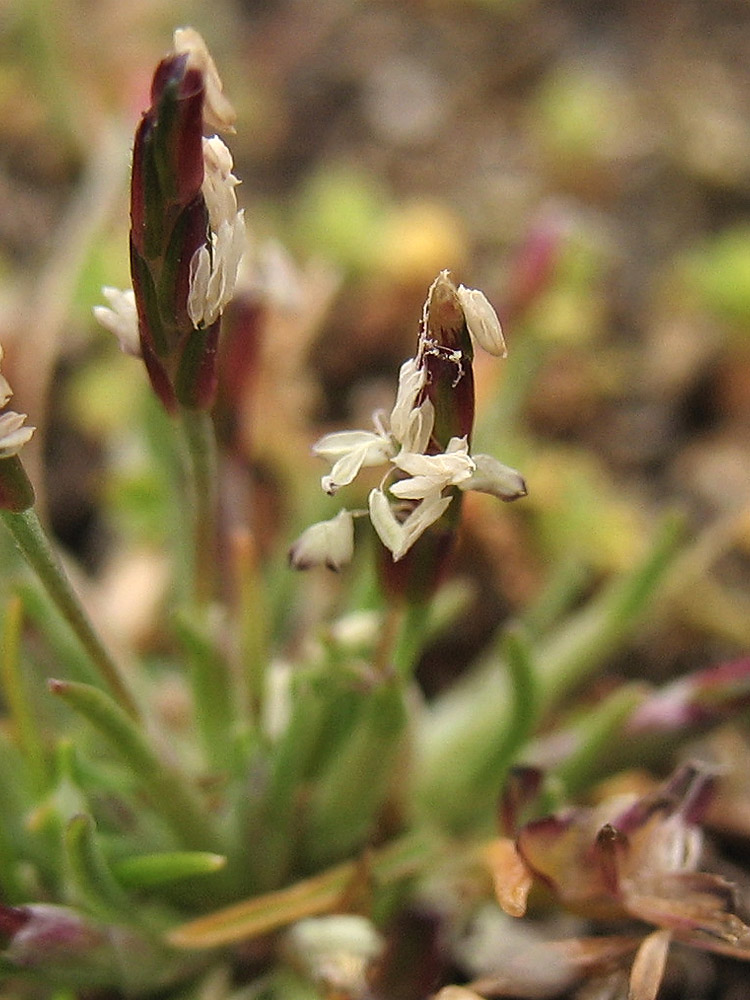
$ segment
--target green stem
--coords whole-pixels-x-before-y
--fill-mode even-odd
[[[139,718],[138,707],[121,674],[120,669],[106,648],[90,621],[34,510],[30,508],[18,513],[5,510],[0,512],[16,543],[29,564],[35,572],[60,613],[65,619],[87,653],[100,676],[114,695],[120,706],[133,718]]]
[[[206,411],[181,407],[180,417],[188,454],[187,471],[192,510],[193,560],[193,596],[197,605],[206,605],[214,597],[216,582],[216,557],[217,465],[216,442],[211,415]]]
[[[638,567],[606,589],[599,597],[592,600],[586,608],[561,625],[554,635],[540,643],[537,657],[540,667],[542,711],[552,709],[569,691],[582,683],[602,660],[613,651],[654,599],[658,584],[664,580],[667,570],[674,559],[684,526],[682,516],[670,515],[663,520],[650,551]]]

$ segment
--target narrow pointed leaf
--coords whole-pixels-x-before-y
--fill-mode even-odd
[[[208,817],[206,808],[183,774],[162,762],[138,727],[114,701],[102,691],[85,684],[52,680],[49,684],[50,691],[60,697],[81,714],[101,732],[117,755],[132,771],[149,797],[152,807],[169,825],[178,842],[188,849],[210,849],[220,841]]]
[[[121,860],[113,865],[113,871],[119,883],[129,888],[139,889],[150,888],[198,876],[210,874],[224,867],[226,860],[225,856],[211,853],[193,851],[195,852],[169,852],[135,856]]]

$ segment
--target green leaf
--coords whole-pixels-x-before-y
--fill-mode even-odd
[[[220,845],[220,839],[207,814],[207,809],[183,774],[160,759],[136,724],[107,694],[91,686],[79,683],[51,680],[49,684],[50,691],[61,698],[93,724],[107,740],[112,750],[134,774],[149,798],[153,810],[165,820],[179,844],[188,849],[209,850]]]
[[[140,855],[122,859],[113,865],[113,871],[119,883],[129,888],[141,889],[154,887],[194,877],[214,873],[225,866],[226,856],[211,853],[193,851],[195,852],[170,852]]]
[[[137,924],[142,922],[139,909],[118,884],[111,871],[97,842],[95,822],[89,814],[78,814],[69,821],[64,832],[63,840],[66,868],[73,902],[84,908],[92,915],[105,921],[124,921]]]

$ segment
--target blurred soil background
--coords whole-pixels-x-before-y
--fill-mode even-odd
[[[313,491],[320,471],[304,451],[324,428],[367,425],[373,405],[388,405],[399,363],[412,354],[422,302],[435,273],[448,266],[465,285],[483,289],[503,317],[510,360],[479,371],[480,396],[490,415],[480,427],[481,448],[523,468],[531,496],[513,508],[468,505],[457,569],[474,578],[478,594],[466,623],[426,656],[420,673],[428,694],[449,681],[499,622],[521,611],[556,573],[582,596],[638,559],[665,510],[682,509],[695,543],[654,622],[611,667],[611,675],[663,680],[747,651],[750,639],[750,7],[745,0],[361,0],[212,0],[204,3],[144,0],[0,0],[0,334],[16,405],[38,425],[37,474],[58,537],[95,573],[105,564],[118,535],[107,517],[108,436],[114,422],[130,420],[128,402],[146,379],[90,319],[102,284],[127,285],[127,168],[129,145],[157,60],[169,47],[173,27],[190,23],[204,34],[238,113],[237,133],[230,140],[254,246],[278,238],[301,269],[336,268],[337,288],[307,341],[279,342],[277,392],[296,392],[283,352],[302,352],[308,373],[305,441],[297,456]],[[105,402],[85,403],[95,372]],[[278,415],[268,407],[259,422],[272,425]],[[260,535],[280,530],[270,517]]]

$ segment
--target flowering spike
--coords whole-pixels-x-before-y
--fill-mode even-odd
[[[488,455],[471,456],[470,441],[474,418],[473,339],[496,355],[504,356],[504,342],[496,314],[482,292],[455,286],[447,271],[441,271],[431,286],[424,306],[416,356],[401,365],[395,403],[389,415],[374,413],[372,430],[340,431],[325,435],[313,447],[313,452],[330,463],[331,471],[322,477],[321,485],[330,495],[353,482],[363,468],[387,464],[388,470],[379,487],[370,491],[368,505],[371,523],[394,563],[405,560],[399,569],[384,570],[388,586],[415,601],[436,586],[458,521],[462,491],[476,489],[509,501],[527,494],[522,475]],[[420,555],[404,559],[418,542]],[[421,540],[430,534],[430,554]],[[292,564],[302,568],[303,562],[292,560]]]
[[[95,309],[96,318],[116,334],[127,353],[135,353],[132,325],[135,311],[141,352],[154,391],[168,410],[174,410],[178,401],[188,408],[208,409],[213,405],[216,392],[216,356],[220,316],[234,291],[238,267],[245,243],[244,215],[237,208],[231,153],[217,136],[204,137],[216,128],[231,132],[235,114],[224,94],[215,66],[200,35],[188,27],[175,32],[174,51],[159,63],[152,80],[151,107],[142,115],[134,141],[131,187],[131,223],[130,252],[135,310],[131,308],[129,293],[103,292],[111,307]]]

